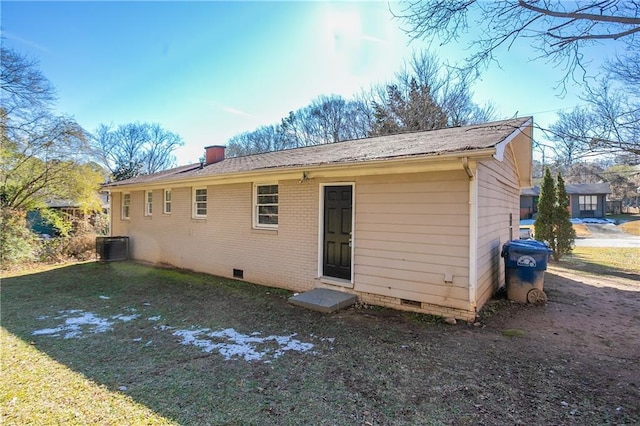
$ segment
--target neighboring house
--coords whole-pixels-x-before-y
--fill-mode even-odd
[[[500,257],[501,246],[511,238],[518,238],[518,208],[520,188],[531,185],[532,118],[521,118],[485,124],[371,138],[225,159],[223,146],[206,147],[206,162],[104,185],[112,194],[112,235],[130,237],[130,254],[133,259],[179,267],[301,292],[324,286],[357,295],[363,303],[471,320],[504,280],[504,267]]]
[[[61,212],[66,218],[73,221],[86,218],[86,216],[76,201],[64,199],[54,199],[44,202],[47,208]],[[53,226],[43,219],[38,210],[29,211],[27,215],[27,220],[32,231],[38,234],[45,235],[55,236],[57,231]],[[108,213],[109,209],[109,194],[106,192],[100,192],[100,197],[103,213]],[[90,221],[93,218],[89,217]]]
[[[610,187],[609,183],[598,183],[594,184],[565,184],[565,188],[569,197],[569,208],[572,218],[603,218],[606,214],[606,196],[611,193]],[[529,219],[534,218],[537,213],[537,206],[541,188],[537,186],[522,189],[520,195],[520,219]]]

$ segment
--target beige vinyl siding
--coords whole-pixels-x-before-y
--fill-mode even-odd
[[[510,144],[505,151],[503,161],[496,160],[480,163],[477,170],[478,186],[478,228],[476,305],[479,309],[504,282],[504,265],[500,254],[502,245],[509,240],[509,214],[512,213],[513,238],[517,240],[519,233],[519,177],[517,176],[513,152]]]
[[[368,177],[357,180],[355,203],[355,240],[354,290],[361,292],[449,307],[464,310],[469,310],[468,272],[469,238],[469,183],[464,171],[446,172]],[[445,275],[451,275],[453,283],[445,283]]]

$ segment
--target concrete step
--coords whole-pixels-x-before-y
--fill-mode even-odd
[[[312,310],[328,313],[342,309],[355,303],[357,299],[355,295],[325,288],[317,288],[289,298],[289,302],[294,305],[303,307]]]

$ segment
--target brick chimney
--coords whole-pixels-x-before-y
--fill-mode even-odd
[[[207,165],[219,162],[225,159],[225,146],[219,145],[213,145],[205,147],[205,165]]]

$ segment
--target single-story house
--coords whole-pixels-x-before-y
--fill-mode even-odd
[[[569,208],[572,218],[603,218],[606,214],[606,196],[611,193],[610,183],[595,183],[593,184],[565,184],[565,188],[569,198]],[[520,195],[520,219],[530,219],[536,216],[538,200],[540,193],[540,186],[532,186],[534,187],[522,188]]]
[[[111,193],[112,210],[111,227],[113,236],[129,236],[131,258],[158,264],[165,264],[301,292],[322,287],[355,294],[362,303],[471,320],[504,281],[504,267],[499,254],[503,243],[518,236],[520,187],[531,186],[532,138],[532,117],[527,117],[483,124],[362,139],[225,159],[223,146],[205,147],[207,161],[104,185]]]

